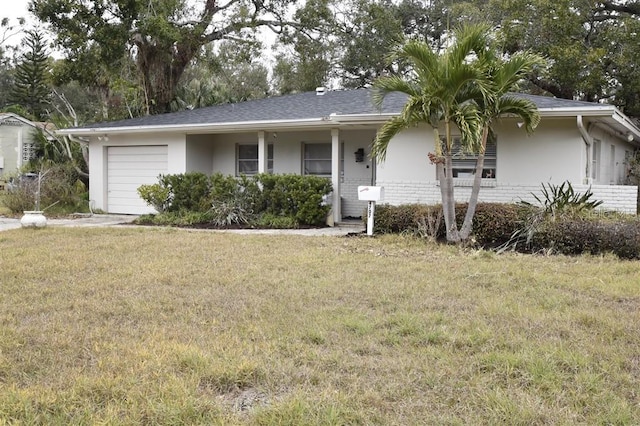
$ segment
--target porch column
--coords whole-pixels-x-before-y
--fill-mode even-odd
[[[342,218],[341,213],[341,199],[340,195],[341,191],[340,184],[340,176],[341,171],[340,168],[341,164],[340,157],[339,129],[331,129],[332,145],[332,175],[333,197],[332,205],[333,211],[333,217],[334,223],[340,222]]]
[[[267,166],[267,147],[265,141],[265,131],[259,131],[258,134],[258,173],[266,173],[268,169]]]

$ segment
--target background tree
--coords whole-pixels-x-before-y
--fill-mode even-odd
[[[50,84],[50,76],[51,64],[44,37],[41,32],[35,30],[27,31],[22,43],[25,50],[21,57],[15,71],[14,82],[10,95],[10,101],[24,108],[25,112],[29,114],[31,118],[40,121],[46,119],[47,109],[49,104],[51,91]]]
[[[277,45],[275,49],[275,64],[272,70],[274,91],[279,94],[285,94],[298,92],[311,91],[320,86],[329,86],[335,59],[336,51],[335,31],[336,23],[332,3],[328,0],[311,0],[306,2],[304,6],[295,12],[294,19],[299,25],[288,28],[279,35]]]
[[[530,50],[549,59],[549,66],[545,72],[530,76],[529,86],[521,89],[534,93],[551,95],[562,98],[611,103],[621,108],[630,116],[640,116],[640,100],[635,89],[640,85],[640,71],[633,65],[640,50],[640,46],[635,39],[640,24],[637,13],[638,2],[603,2],[591,0],[477,0],[464,2],[453,1],[449,10],[452,22],[489,20],[500,29],[503,53],[508,54]]]
[[[339,47],[342,53],[339,63],[339,72],[343,87],[352,88],[366,87],[371,84],[375,78],[393,71],[391,64],[387,59],[388,53],[403,40],[403,33],[402,22],[399,17],[397,7],[389,0],[372,1],[368,0],[354,0],[342,5],[348,7],[348,11],[342,11],[341,16],[345,18],[341,23],[339,30]]]
[[[123,57],[135,58],[137,73],[149,114],[169,111],[178,86],[186,69],[201,52],[202,47],[212,42],[227,39],[252,37],[252,30],[259,26],[269,26],[277,30],[282,28],[287,7],[293,0],[270,0],[266,1],[232,0],[221,2],[210,0],[194,3],[183,0],[33,0],[30,9],[40,20],[49,24],[76,75],[88,69],[87,64],[99,65],[105,68],[108,75],[113,75],[119,68]],[[75,68],[75,64],[82,64],[80,69]]]

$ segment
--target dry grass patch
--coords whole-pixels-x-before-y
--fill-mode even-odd
[[[640,264],[608,257],[541,257],[470,252],[403,237],[351,238],[237,235],[167,229],[54,229],[1,232],[0,353],[0,420],[33,424],[101,423],[108,424],[498,424],[637,424],[640,420],[640,315]]]

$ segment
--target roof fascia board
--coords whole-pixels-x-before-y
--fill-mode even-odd
[[[0,120],[3,120],[8,118],[12,118],[23,123],[32,127],[37,127],[35,123],[27,119],[26,118],[14,113],[0,113]]]
[[[622,125],[626,127],[629,131],[633,133],[636,138],[640,139],[640,129],[625,115],[618,111],[611,117],[617,122]]]
[[[289,128],[299,128],[326,127],[327,123],[331,123],[331,118],[318,118],[316,119],[294,120],[254,121],[250,122],[216,123],[191,124],[183,125],[163,125],[108,127],[65,129],[56,132],[62,135],[91,136],[105,134],[118,134],[164,132],[204,132],[208,131],[215,132],[228,132],[250,130],[263,130]]]
[[[218,132],[225,133],[241,131],[256,130],[311,128],[326,128],[332,125],[349,124],[381,124],[393,117],[398,116],[400,113],[379,113],[345,114],[333,113],[328,117],[300,120],[279,120],[218,123],[189,124],[138,126],[105,127],[66,129],[59,130],[55,133],[62,135],[88,136],[104,134],[118,134],[163,132]],[[613,106],[598,106],[589,108],[539,108],[539,112],[542,117],[568,117],[581,115],[585,117],[599,116],[604,117],[613,117],[628,127],[635,129],[640,137],[640,131]]]

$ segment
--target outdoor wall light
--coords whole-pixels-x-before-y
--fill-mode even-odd
[[[364,161],[364,148],[359,148],[358,150],[354,152],[355,158],[355,162],[359,163]]]

